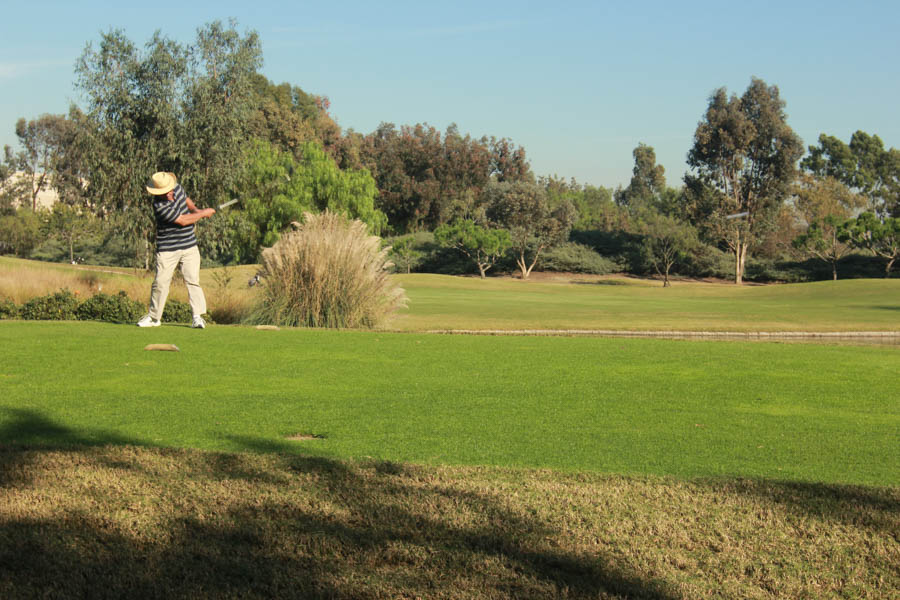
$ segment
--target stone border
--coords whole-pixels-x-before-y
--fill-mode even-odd
[[[741,332],[719,331],[638,331],[616,330],[581,330],[577,329],[563,330],[537,329],[526,329],[524,330],[430,330],[425,333],[455,335],[507,335],[530,336],[583,336],[616,337],[667,338],[709,338],[732,339],[773,340],[784,339],[843,339],[900,340],[900,331],[808,332]]]

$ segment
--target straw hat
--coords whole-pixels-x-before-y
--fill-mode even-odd
[[[175,187],[177,183],[177,180],[173,172],[155,172],[146,186],[147,191],[152,195],[165,195]]]

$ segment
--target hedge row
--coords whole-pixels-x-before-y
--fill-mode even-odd
[[[146,305],[132,299],[123,291],[115,295],[98,293],[83,301],[79,300],[77,296],[66,288],[54,293],[30,299],[19,307],[9,298],[0,299],[0,319],[47,320],[90,320],[117,323],[136,323],[147,311]],[[162,318],[162,322],[185,323],[191,322],[192,312],[189,304],[172,299],[168,299]]]

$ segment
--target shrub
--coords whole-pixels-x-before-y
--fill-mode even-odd
[[[75,294],[65,289],[49,295],[33,298],[25,303],[20,310],[20,318],[28,320],[75,320],[79,302]]]
[[[568,242],[544,252],[541,256],[539,264],[542,271],[552,271],[604,275],[618,271],[618,264],[602,256],[591,248],[585,245],[574,242]]]
[[[9,298],[0,299],[0,320],[5,319],[16,319],[19,315],[19,309],[15,303]]]
[[[113,296],[99,292],[82,303],[76,311],[79,320],[93,320],[117,323],[132,323],[138,320],[146,311],[146,307],[141,303],[130,298],[123,290]]]
[[[161,319],[162,322],[173,323],[190,323],[193,315],[189,304],[175,299],[169,298],[165,305]]]
[[[303,224],[294,224],[299,228],[285,235],[271,248],[264,251],[262,257],[262,297],[247,322],[294,326],[323,327],[374,327],[384,322],[398,308],[406,303],[405,293],[390,278],[388,273],[387,248],[380,248],[380,238],[368,235],[366,225],[358,220],[349,221],[343,216],[328,211],[315,215],[306,212]]]

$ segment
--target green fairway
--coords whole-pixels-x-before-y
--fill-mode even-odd
[[[391,324],[396,329],[415,331],[442,329],[592,329],[690,331],[900,331],[900,279],[831,281],[801,284],[759,286],[700,283],[677,283],[670,288],[663,288],[661,283],[629,279],[605,279],[574,282],[564,278],[551,281],[523,281],[511,279],[481,279],[418,274],[398,276],[410,299],[409,308]]]
[[[283,451],[337,458],[371,458],[431,464],[473,464],[551,468],[569,471],[663,474],[685,477],[731,475],[823,482],[897,485],[900,481],[900,397],[895,389],[900,357],[899,348],[586,338],[482,337],[297,330],[263,331],[240,327],[213,327],[201,332],[174,325],[151,329],[83,322],[0,322],[0,340],[5,354],[0,373],[0,443],[31,444],[129,443],[222,450]],[[181,352],[143,351],[148,343],[176,343]],[[292,434],[323,436],[300,441],[285,439]]]

